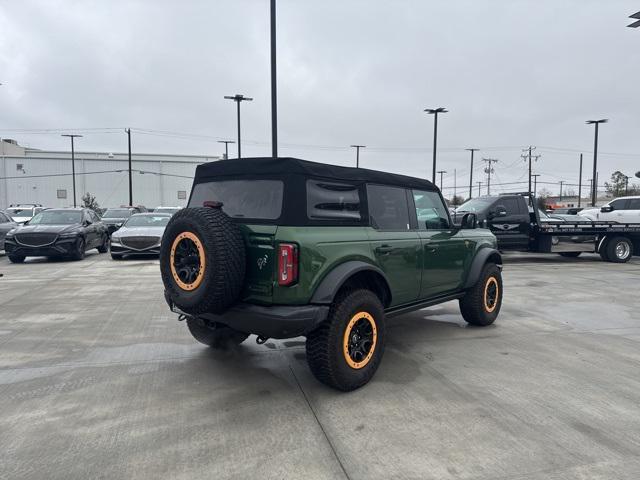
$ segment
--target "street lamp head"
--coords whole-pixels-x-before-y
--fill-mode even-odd
[[[233,100],[237,102],[246,101],[251,101],[254,99],[250,97],[245,97],[245,96],[241,94],[237,94],[233,96],[224,96],[225,99],[228,99]]]
[[[366,148],[366,145],[350,145],[350,147],[355,148]]]
[[[590,120],[586,121],[586,124],[594,124],[607,123],[608,121],[608,119],[602,119],[598,120]]]
[[[424,111],[429,114],[446,113],[449,111],[444,108],[445,107],[437,107],[439,108],[431,109],[425,109]]]
[[[223,144],[235,143],[235,141],[225,140],[219,140],[221,141],[217,141],[217,143],[225,143]]]
[[[66,137],[72,138],[76,138],[83,137],[83,135],[77,134],[61,134],[61,136]]]

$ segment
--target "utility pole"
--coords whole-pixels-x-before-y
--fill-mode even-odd
[[[582,183],[582,177],[583,159],[583,155],[581,152],[580,157],[579,177],[579,181],[578,202],[578,207],[582,206],[581,205],[581,201]]]
[[[454,169],[454,200],[457,195],[457,169]]]
[[[71,145],[72,167],[72,172],[73,194],[73,202],[74,208],[77,207],[76,198],[76,193],[75,170],[75,158],[74,143],[74,139],[77,138],[83,137],[83,135],[73,134],[62,134],[61,136],[71,138]]]
[[[536,197],[537,197],[537,177],[542,176],[539,174],[532,174],[532,176],[534,179],[534,185],[533,196]]]
[[[485,166],[484,172],[487,173],[487,194],[489,197],[490,193],[490,186],[491,174],[495,172],[492,166],[492,163],[498,163],[498,159],[486,158],[481,159],[488,164],[486,168]]]
[[[470,170],[469,191],[469,198],[472,198],[473,175],[474,154],[474,152],[480,150],[476,148],[469,148],[465,150],[472,152],[471,153],[471,161]]]
[[[277,95],[276,54],[276,0],[270,0],[270,22],[271,44],[271,97],[272,119],[272,157],[277,159],[278,155],[277,124]]]
[[[229,158],[228,155],[228,144],[232,144],[236,142],[235,141],[225,140],[221,140],[223,141],[218,141],[218,143],[222,143],[225,144],[225,157],[223,158],[227,159]]]
[[[559,201],[560,202],[562,202],[562,188],[564,183],[567,183],[564,181],[560,181],[559,184],[560,184]]]
[[[475,183],[479,184],[478,185],[478,197],[482,196],[481,195],[481,190],[482,182],[479,181]]]
[[[129,201],[128,205],[133,206],[132,185],[132,166],[131,143],[131,130],[132,129],[128,128],[124,130],[126,131],[128,138],[128,171],[129,193]]]
[[[351,145],[352,148],[356,148],[356,168],[359,168],[359,156],[360,148],[366,148],[366,146],[364,145]]]
[[[432,183],[436,184],[435,183],[436,175],[436,162],[437,140],[438,113],[447,113],[448,111],[443,107],[439,107],[435,109],[425,109],[424,111],[428,113],[434,115],[434,128],[433,151],[432,179]]]
[[[625,175],[625,195],[628,195],[628,185],[630,177]]]
[[[254,99],[250,97],[245,97],[245,95],[237,94],[233,96],[224,96],[225,99],[234,100],[237,104],[237,141],[238,155],[238,159],[241,159],[241,133],[240,110],[240,103],[243,101],[251,101]]]
[[[442,170],[440,171],[436,172],[439,174],[440,174],[440,189],[442,192],[443,182],[443,174],[448,172]]]
[[[536,149],[536,147],[529,146],[527,149],[523,149],[523,153],[521,156],[525,162],[528,158],[528,189],[529,197],[531,197],[532,188],[532,159],[537,162],[538,158],[542,155],[532,155],[532,151]]]
[[[593,174],[593,179],[596,179],[593,183],[592,190],[592,206],[595,207],[597,199],[597,184],[598,186],[597,177],[597,162],[598,140],[599,124],[608,122],[608,119],[601,119],[599,120],[590,120],[586,121],[587,124],[591,124],[595,125],[594,148]]]

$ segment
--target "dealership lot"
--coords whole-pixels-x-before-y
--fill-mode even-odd
[[[92,250],[82,262],[31,260],[16,266],[0,255],[0,260],[0,374],[0,478],[342,478],[527,479],[602,478],[635,479],[640,476],[640,305],[638,294],[640,257],[622,265],[602,262],[596,254],[568,260],[557,256],[505,255],[505,299],[496,325],[483,329],[466,327],[454,302],[389,320],[388,345],[380,370],[370,384],[350,394],[339,393],[316,382],[306,366],[303,338],[256,345],[253,337],[232,352],[214,352],[195,342],[164,303],[157,259],[136,259],[117,262]]]

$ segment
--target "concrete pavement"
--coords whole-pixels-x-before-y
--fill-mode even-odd
[[[93,253],[81,262],[49,262],[33,258],[20,266],[0,257],[0,373],[0,479],[60,479],[115,478],[150,479],[314,478],[384,479],[636,479],[640,477],[640,259],[621,265],[604,263],[594,254],[571,260],[555,256],[507,255],[504,275],[505,301],[496,325],[486,328],[466,328],[455,301],[390,320],[385,359],[370,385],[346,395],[317,384],[306,365],[303,339],[269,341],[260,347],[251,338],[231,352],[214,352],[194,341],[164,304],[157,260],[112,261],[108,255]]]

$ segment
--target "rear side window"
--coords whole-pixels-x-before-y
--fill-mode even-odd
[[[516,198],[504,198],[500,199],[496,202],[496,206],[501,205],[505,207],[507,214],[511,215],[515,214],[526,213],[521,207],[522,203]]]
[[[283,200],[283,182],[279,180],[228,180],[224,181],[215,181],[196,184],[193,189],[189,203],[189,207],[201,207],[205,201],[217,201],[223,204],[222,210],[228,215],[235,218],[243,218],[267,220],[275,220],[281,216]]]
[[[629,199],[628,202],[626,209],[629,210],[640,210],[640,198],[638,199]]]
[[[328,219],[337,220],[361,220],[360,207],[360,197],[358,187],[353,185],[341,183],[329,182],[321,180],[307,180],[306,184],[307,194],[307,215],[309,219],[313,219],[324,220]]]
[[[401,188],[376,185],[367,185],[367,196],[370,220],[372,226],[377,229],[384,230],[409,230],[410,227],[408,203],[405,189]]]

